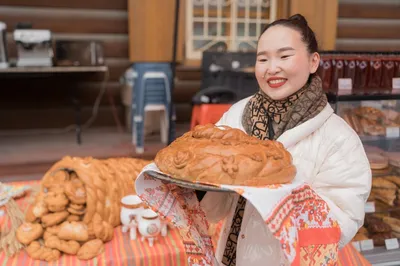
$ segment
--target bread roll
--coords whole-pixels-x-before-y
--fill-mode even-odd
[[[400,236],[400,220],[395,218],[389,217],[385,217],[384,216],[383,221],[391,227],[393,235],[399,238]]]
[[[372,188],[376,188],[392,190],[397,190],[397,185],[392,182],[384,178],[380,177],[377,177],[372,179]]]

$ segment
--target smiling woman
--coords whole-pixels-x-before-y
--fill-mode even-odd
[[[302,15],[295,15],[287,19],[277,20],[266,26],[259,38],[255,71],[260,90],[255,94],[234,104],[223,116],[217,125],[237,128],[262,140],[278,140],[291,154],[298,173],[295,180],[300,180],[310,185],[315,192],[327,203],[341,230],[340,242],[335,244],[341,248],[349,242],[363,223],[364,215],[364,205],[371,188],[371,170],[361,142],[358,136],[341,118],[334,114],[323,91],[321,79],[315,74],[319,64],[318,46],[313,32]],[[268,260],[268,265],[282,265],[282,245],[265,227],[262,218],[256,214],[255,207],[240,196],[226,195],[208,191],[201,202],[209,221],[215,221],[228,217],[218,243],[216,257],[223,265],[264,265]],[[331,253],[327,250],[323,256],[329,257]],[[301,261],[300,265],[310,265],[305,261]]]

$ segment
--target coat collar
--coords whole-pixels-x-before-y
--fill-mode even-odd
[[[328,103],[322,111],[318,115],[311,119],[291,129],[284,132],[277,140],[282,143],[285,147],[287,149],[295,145],[302,140],[314,132],[322,126],[326,121],[334,112],[329,103]]]

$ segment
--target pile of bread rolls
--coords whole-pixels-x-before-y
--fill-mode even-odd
[[[86,158],[68,157],[54,164],[41,181],[41,189],[27,211],[24,223],[17,229],[16,236],[19,242],[27,246],[26,250],[30,257],[34,259],[49,261],[57,260],[62,253],[74,255],[83,260],[92,259],[104,251],[104,243],[113,239],[114,227],[120,224],[121,197],[131,194],[135,194],[134,182],[141,169],[150,162],[144,160],[129,158],[119,158],[103,160],[98,160],[90,157]]]
[[[353,241],[360,241],[369,239],[373,240],[375,246],[384,246],[386,239],[396,238],[400,238],[400,221],[398,213],[392,212],[386,212],[384,213],[380,213],[370,214],[366,215],[363,228],[362,226],[353,239]]]
[[[400,127],[400,113],[393,110],[382,110],[375,108],[366,106],[362,106],[352,110],[348,109],[343,112],[343,118],[359,135],[382,136],[386,135],[386,127]]]

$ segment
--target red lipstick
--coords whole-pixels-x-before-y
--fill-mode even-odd
[[[268,85],[272,88],[278,88],[285,84],[287,80],[287,79],[279,77],[271,77],[267,79],[267,81]]]

